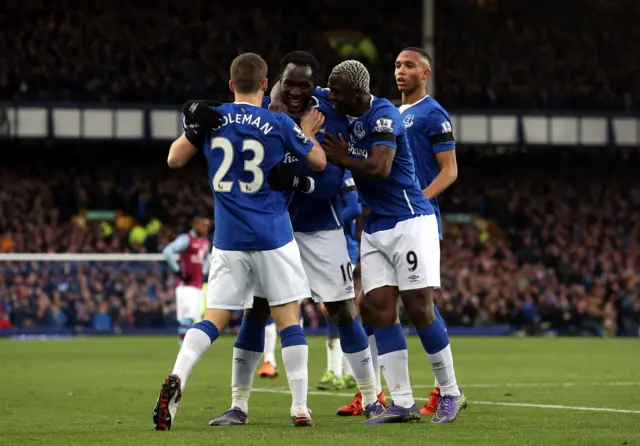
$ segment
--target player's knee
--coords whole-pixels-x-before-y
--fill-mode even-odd
[[[255,297],[254,300],[253,308],[245,310],[244,317],[256,322],[264,323],[265,325],[271,315],[271,310],[266,299]]]
[[[424,288],[422,289],[411,290],[402,292],[402,297],[403,303],[412,324],[418,329],[423,328],[433,323],[436,318],[433,299],[433,288]]]
[[[357,316],[357,309],[353,298],[345,301],[325,303],[325,307],[330,316],[335,324],[339,326],[342,325],[351,325]]]

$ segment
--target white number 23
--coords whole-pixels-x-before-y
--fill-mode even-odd
[[[264,174],[260,167],[260,165],[264,159],[264,147],[259,141],[252,139],[243,140],[242,152],[248,151],[252,151],[254,155],[252,159],[244,160],[244,170],[252,174],[254,179],[250,182],[238,181],[240,189],[243,193],[251,194],[259,191],[264,183]],[[231,167],[234,157],[234,149],[230,140],[224,137],[214,137],[211,143],[211,149],[223,149],[223,158],[221,163],[213,178],[212,183],[214,191],[227,193],[231,191],[233,186],[233,181],[222,181]]]

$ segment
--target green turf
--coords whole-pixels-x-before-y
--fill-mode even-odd
[[[168,337],[111,337],[49,341],[0,341],[0,376],[3,383],[0,407],[0,445],[36,444],[45,445],[130,445],[153,444],[190,445],[281,445],[298,446],[363,444],[367,445],[424,444],[611,445],[640,444],[640,341],[631,339],[579,339],[457,338],[453,341],[458,380],[470,401],[469,407],[454,425],[434,425],[427,421],[408,425],[364,426],[359,418],[339,418],[334,415],[336,408],[350,399],[344,396],[315,392],[315,384],[324,370],[325,353],[323,338],[310,338],[310,368],[312,393],[308,399],[317,425],[311,429],[290,428],[289,412],[290,398],[286,392],[286,378],[282,375],[271,381],[256,378],[255,387],[272,391],[252,394],[250,425],[230,428],[208,428],[207,421],[227,409],[230,401],[230,379],[232,338],[226,337],[217,341],[196,368],[188,384],[173,430],[169,432],[152,431],[151,413],[162,378],[171,371],[177,348],[177,339]],[[417,338],[409,341],[411,375],[415,394],[422,402],[434,380]],[[473,402],[513,403],[635,410],[627,413],[481,404]]]

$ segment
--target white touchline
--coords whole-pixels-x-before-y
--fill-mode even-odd
[[[502,384],[490,383],[470,383],[472,384],[462,383],[461,388],[493,388],[516,387],[524,388],[529,387],[535,388],[538,387],[562,387],[599,386],[640,386],[640,382],[630,382],[552,382],[546,383],[542,382],[528,383],[506,383]],[[433,388],[433,384],[418,384],[416,385],[412,385],[412,388],[420,389],[421,388]]]
[[[583,411],[618,413],[640,414],[640,410],[619,409],[611,408],[576,406],[538,404],[528,403],[480,401],[473,401],[469,400],[469,404],[500,406],[537,408],[548,409],[559,409]],[[353,397],[353,394],[349,393],[321,392],[322,391],[309,391],[307,394],[317,396],[330,396]],[[265,393],[288,394],[291,392],[286,389],[264,388],[254,388],[251,392]]]

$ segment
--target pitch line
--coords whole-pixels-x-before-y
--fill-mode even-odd
[[[620,409],[600,407],[577,406],[538,404],[529,403],[507,402],[481,401],[471,401],[470,399],[469,404],[497,406],[549,409],[556,409],[584,411],[618,413],[635,414],[640,414],[640,410]],[[322,392],[320,391],[309,391],[307,394],[317,396],[336,396],[349,398],[353,397],[353,393]],[[289,394],[290,390],[284,389],[258,388],[254,388],[251,392],[282,394]]]

